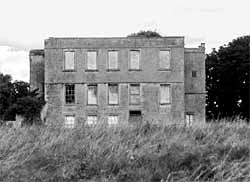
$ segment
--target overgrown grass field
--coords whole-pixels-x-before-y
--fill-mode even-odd
[[[237,123],[227,123],[223,122],[219,123],[195,125],[191,127],[173,125],[164,127],[147,124],[140,126],[129,126],[107,127],[100,125],[93,128],[84,126],[69,130],[46,127],[40,127],[36,126],[16,129],[5,127],[0,127],[0,181],[13,182],[24,182],[57,181],[61,182],[76,181],[82,181],[133,182],[148,181],[152,182],[163,181],[233,181],[250,181],[250,127],[242,121],[237,121]]]

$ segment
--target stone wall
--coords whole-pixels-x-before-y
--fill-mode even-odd
[[[140,105],[129,105],[129,91],[128,93],[129,84],[123,83],[119,85],[119,105],[108,105],[108,84],[98,84],[98,106],[91,106],[87,105],[87,84],[76,84],[76,104],[64,104],[64,84],[56,84],[50,85],[47,93],[48,107],[48,112],[47,117],[53,124],[57,124],[61,125],[65,115],[75,115],[79,123],[84,123],[88,115],[97,115],[100,121],[106,121],[108,116],[114,114],[119,115],[119,119],[122,124],[127,123],[129,115],[129,110],[141,110],[145,120],[151,122],[155,123],[168,124],[175,122],[182,122],[184,119],[184,88],[182,84],[178,83],[172,83],[171,104],[165,105],[159,105],[159,87],[160,87],[158,83],[145,83],[141,84],[142,96]]]
[[[194,117],[196,122],[205,122],[205,104],[206,100],[205,81],[205,48],[203,44],[198,48],[185,48],[185,112],[188,113],[193,113],[195,117]],[[194,71],[196,72],[196,76],[192,75],[193,70]]]
[[[105,122],[109,114],[118,114],[120,122],[126,123],[128,120],[129,110],[141,110],[146,121],[168,124],[173,122],[178,123],[183,122],[185,106],[184,103],[184,37],[166,37],[164,38],[145,39],[125,38],[60,38],[51,38],[45,41],[45,95],[48,105],[48,113],[47,117],[52,124],[57,124],[61,125],[63,123],[64,115],[73,114],[76,116],[78,122],[85,122],[87,114],[98,114],[99,120]],[[128,85],[131,83],[140,83],[142,92],[141,103],[138,107],[129,105]],[[107,104],[107,83],[119,83],[120,91],[119,106],[111,106]],[[172,89],[171,96],[172,94],[171,104],[163,106],[159,105],[159,83],[169,83]],[[75,51],[75,56],[76,70],[73,72],[65,72],[63,69],[64,58],[63,51],[66,49],[70,49]],[[167,48],[171,50],[171,69],[166,71],[159,71],[159,50]],[[129,51],[132,49],[139,49],[141,52],[140,59],[141,71],[128,71]],[[86,96],[88,83],[94,83],[98,84],[98,106],[88,106]],[[93,49],[98,51],[97,62],[98,72],[86,72],[86,52]],[[64,83],[75,83],[76,95],[76,103],[72,105],[68,105],[64,103]],[[114,49],[119,50],[118,61],[119,71],[111,72],[107,72],[107,52]]]
[[[38,49],[34,49],[36,50],[31,50],[29,54],[30,64],[30,82],[31,90],[39,89],[38,91],[40,95],[43,95],[44,93],[44,75],[45,71],[44,69],[45,65],[44,60],[44,50]]]

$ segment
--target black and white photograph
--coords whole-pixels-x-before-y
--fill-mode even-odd
[[[250,1],[206,0],[104,0],[1,0],[0,5],[0,182],[250,182],[250,35]]]

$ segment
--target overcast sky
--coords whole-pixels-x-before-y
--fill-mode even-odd
[[[185,36],[185,47],[196,47],[202,42],[206,42],[206,53],[211,52],[211,48],[217,48],[240,36],[246,35],[250,35],[250,0],[173,0],[98,0],[38,0],[1,0],[0,5],[0,72],[11,74],[14,80],[20,80],[29,81],[29,64],[28,53],[30,49],[43,48],[44,39],[51,37],[104,37],[127,36],[128,34],[142,30],[155,30],[165,36]]]

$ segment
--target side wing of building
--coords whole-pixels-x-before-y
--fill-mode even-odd
[[[205,76],[205,47],[203,43],[199,48],[185,48],[185,114],[186,118],[185,118],[187,122],[205,122],[205,106],[206,100],[205,81],[206,77]]]
[[[39,95],[44,95],[44,79],[45,65],[44,54],[44,50],[42,49],[33,49],[35,50],[31,50],[29,54],[30,66],[30,84],[31,90],[39,89],[38,90]]]

